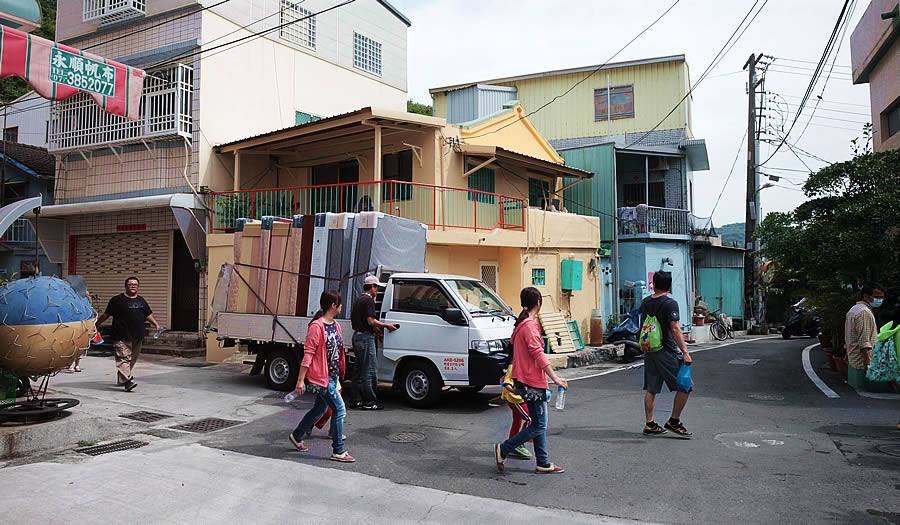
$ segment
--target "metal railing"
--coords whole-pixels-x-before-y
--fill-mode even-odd
[[[137,17],[144,16],[146,12],[146,4],[145,0],[83,0],[83,22],[97,21],[100,25],[106,25]]]
[[[192,107],[193,67],[179,64],[167,68],[152,71],[145,77],[141,105],[141,119],[131,120],[108,113],[86,94],[77,94],[65,100],[52,103],[48,131],[48,150],[53,153],[88,149],[182,136],[188,138],[192,136]]]
[[[619,235],[655,234],[668,235],[689,235],[691,230],[690,212],[686,210],[639,205],[635,207],[623,207],[618,209]]]
[[[14,244],[26,244],[35,242],[35,233],[30,221],[24,218],[17,218],[0,239],[0,242]]]
[[[212,229],[216,231],[231,231],[237,218],[260,219],[265,216],[289,217],[293,215],[308,215],[327,212],[337,213],[375,211],[418,221],[432,228],[441,227],[468,229],[473,231],[500,229],[524,231],[527,204],[524,199],[476,190],[444,187],[408,182],[372,182],[368,182],[217,192],[211,194]]]

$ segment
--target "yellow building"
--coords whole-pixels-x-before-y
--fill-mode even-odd
[[[592,174],[568,166],[525,117],[520,106],[515,105],[463,127],[448,125],[444,119],[399,112],[368,108],[217,146],[219,179],[232,181],[232,188],[211,195],[211,231],[207,241],[209,256],[209,299],[213,296],[218,268],[232,258],[232,229],[235,218],[353,211],[372,209],[417,220],[429,226],[426,265],[429,272],[459,274],[478,277],[497,290],[506,302],[517,309],[520,289],[535,284],[545,295],[545,308],[557,310],[578,321],[582,334],[588,333],[590,316],[600,299],[597,266],[600,219],[561,212],[557,194],[564,178],[588,178]],[[561,289],[561,268],[566,260],[578,261],[584,272],[580,291]],[[220,360],[232,350],[220,350],[213,337],[209,337],[207,357]]]

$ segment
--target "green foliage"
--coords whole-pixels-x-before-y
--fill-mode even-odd
[[[848,161],[833,164],[810,176],[802,188],[808,200],[789,213],[769,213],[757,229],[764,256],[774,261],[781,282],[790,283],[793,289],[806,295],[822,317],[824,331],[835,338],[835,348],[840,348],[845,313],[856,300],[855,286],[866,280],[881,282],[893,296],[900,292],[896,284],[900,278],[900,157],[899,150],[878,153],[864,152]]]
[[[57,12],[56,0],[39,0],[42,17],[42,25],[31,33],[38,36],[51,40],[55,40],[56,19],[56,10]],[[6,104],[27,93],[30,89],[24,80],[14,77],[10,77],[0,80],[0,103]]]
[[[433,116],[433,106],[416,102],[411,99],[407,101],[407,112],[419,114],[429,116]]]
[[[717,233],[719,234],[722,240],[723,244],[730,245],[733,243],[740,247],[744,247],[745,225],[742,221],[741,223],[733,223],[715,227]]]

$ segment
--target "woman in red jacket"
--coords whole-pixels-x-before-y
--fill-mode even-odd
[[[548,386],[548,377],[558,385],[568,389],[567,381],[557,376],[543,351],[544,347],[540,328],[536,319],[542,305],[542,297],[540,291],[532,287],[521,290],[520,298],[523,309],[517,320],[512,336],[513,356],[512,360],[514,387],[523,397],[532,421],[528,426],[506,441],[495,445],[495,459],[498,470],[503,471],[506,457],[512,455],[516,448],[533,439],[537,465],[535,472],[545,474],[563,473],[564,469],[550,462],[547,444],[548,412],[547,394]]]
[[[290,436],[290,440],[296,449],[305,453],[310,450],[303,440],[311,434],[313,424],[323,416],[329,407],[333,412],[330,430],[333,452],[329,459],[340,462],[355,462],[354,458],[345,450],[343,440],[343,424],[346,414],[345,406],[338,389],[338,385],[342,363],[343,341],[340,326],[334,319],[340,314],[342,307],[340,293],[333,291],[326,291],[320,296],[320,310],[310,324],[304,346],[304,353],[296,388],[296,392],[301,395],[306,391],[316,395],[315,403],[303,418]]]

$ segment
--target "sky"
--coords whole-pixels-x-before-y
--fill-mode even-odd
[[[413,21],[408,36],[409,97],[430,104],[429,87],[607,62],[610,56],[667,8],[675,0],[544,0],[390,0]],[[809,82],[814,63],[820,57],[844,2],[840,0],[776,0],[767,2],[765,8],[724,59],[693,92],[693,136],[706,139],[711,170],[695,173],[695,215],[708,217],[724,184],[724,192],[713,216],[716,225],[743,221],[746,179],[746,145],[737,152],[747,126],[746,73],[740,71],[752,52],[777,57],[766,78],[766,90],[780,95],[781,112],[791,120]],[[668,15],[613,60],[618,61],[678,54],[686,54],[692,81],[696,80],[755,1],[751,0],[682,0]],[[851,157],[850,140],[861,135],[863,123],[870,121],[868,85],[853,85],[850,79],[850,34],[868,5],[868,0],[858,0],[841,45],[836,64],[810,125],[796,145],[807,153],[833,163]],[[767,170],[787,177],[760,192],[763,213],[791,210],[806,199],[798,187],[807,176],[794,170],[815,170],[827,165],[798,151],[801,161],[785,146],[766,166],[788,170]],[[804,127],[814,101],[810,104],[791,136],[792,143]],[[774,148],[763,143],[760,157],[767,159]],[[779,124],[778,112],[772,104],[770,123]],[[737,154],[738,160],[731,179],[725,184]],[[822,81],[813,94],[821,93]]]

